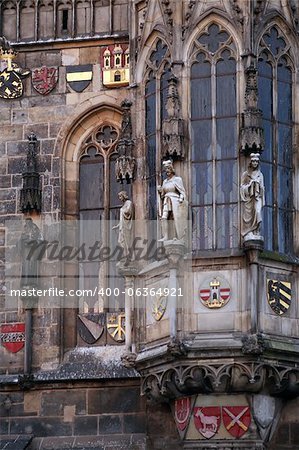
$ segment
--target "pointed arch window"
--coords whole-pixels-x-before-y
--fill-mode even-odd
[[[277,27],[273,26],[263,36],[260,43],[259,52],[258,70],[259,106],[263,113],[263,122],[265,137],[265,149],[263,153],[261,165],[265,180],[266,203],[263,213],[263,233],[265,240],[265,246],[267,250],[290,254],[293,250],[293,104],[292,99],[293,68],[289,52],[290,47]]]
[[[236,73],[236,50],[231,36],[217,24],[211,24],[199,35],[194,44],[191,55],[191,134],[192,148],[191,152],[192,172],[192,207],[193,229],[193,250],[237,248],[239,246],[238,177],[237,128]]]
[[[154,50],[151,51],[147,63],[147,80],[145,90],[145,109],[146,113],[145,128],[147,171],[148,192],[147,196],[148,218],[152,220],[156,219],[157,209],[157,172],[160,171],[160,158],[161,132],[163,119],[166,118],[166,111],[165,107],[166,103],[168,83],[171,73],[170,68],[169,51],[167,46],[160,38],[156,43]]]
[[[118,221],[120,202],[117,194],[120,189],[115,176],[115,165],[117,157],[116,145],[119,137],[119,131],[113,125],[104,123],[89,135],[82,144],[79,168],[79,194],[80,239],[89,249],[95,242],[100,241],[112,249],[115,236],[107,225],[108,221]],[[117,288],[123,293],[123,279],[117,274],[116,261],[109,259],[106,263],[94,261],[85,261],[81,263],[80,272],[81,289],[90,289],[94,291],[97,285],[104,289]],[[87,312],[93,312],[110,306],[108,297],[105,305],[105,298],[102,304],[98,304],[99,297],[95,296],[84,299],[84,304],[80,306]],[[124,297],[120,296],[113,302],[114,309],[124,309]],[[127,187],[128,194],[131,194],[130,187]],[[97,221],[96,227],[92,221]]]

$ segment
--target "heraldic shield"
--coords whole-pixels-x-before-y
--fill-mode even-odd
[[[194,421],[195,426],[201,435],[207,439],[212,438],[217,432],[219,428],[221,421],[221,411],[220,407],[214,407],[195,407],[193,411]]]
[[[189,397],[184,397],[186,398],[181,398],[176,400],[175,403],[175,412],[174,410],[175,419],[177,427],[180,431],[184,431],[187,427],[191,411],[191,401]]]
[[[272,309],[277,315],[282,315],[287,312],[291,304],[292,297],[291,296],[292,291],[291,290],[291,284],[290,282],[271,279],[267,279],[267,293],[268,301],[269,305]]]
[[[58,67],[51,67],[41,66],[43,67],[32,69],[32,84],[35,90],[42,95],[46,95],[50,93],[55,87],[57,83],[58,79]]]
[[[1,324],[0,329],[0,341],[3,346],[9,351],[13,353],[17,353],[19,351],[24,347],[25,341],[25,323],[11,323],[7,324]]]
[[[23,92],[23,85],[20,77],[16,72],[6,69],[4,69],[0,74],[0,98],[9,99],[17,98],[22,96]]]
[[[236,438],[239,438],[244,435],[247,431],[251,422],[251,417],[250,408],[247,406],[227,406],[222,408],[223,422],[226,429],[230,434]]]

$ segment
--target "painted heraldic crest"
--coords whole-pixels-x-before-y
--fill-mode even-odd
[[[271,279],[267,279],[267,296],[269,305],[274,312],[278,315],[282,315],[286,313],[290,307],[292,298],[291,293],[292,293],[291,288],[291,282]]]

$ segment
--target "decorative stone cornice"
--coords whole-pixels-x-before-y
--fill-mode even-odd
[[[187,395],[197,394],[220,393],[238,393],[242,392],[253,393],[259,393],[265,390],[271,395],[287,397],[295,397],[299,395],[299,368],[293,365],[293,367],[268,361],[254,361],[246,360],[243,362],[229,361],[223,362],[211,362],[179,361],[160,370],[157,368],[149,371],[145,374],[140,373],[143,378],[141,392],[149,398],[157,401],[164,402]]]

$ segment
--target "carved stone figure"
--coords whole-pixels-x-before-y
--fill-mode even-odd
[[[120,210],[120,218],[119,222],[116,226],[112,227],[119,230],[118,241],[119,245],[123,248],[123,259],[127,259],[130,255],[131,259],[133,256],[132,252],[133,240],[134,236],[133,235],[134,206],[131,200],[129,200],[128,195],[124,190],[118,193],[118,197],[123,204]]]
[[[166,179],[163,181],[162,186],[158,186],[159,200],[159,215],[161,219],[162,231],[162,239],[159,241],[176,240],[182,240],[186,237],[188,210],[188,203],[186,198],[186,194],[182,179],[181,177],[175,175],[172,160],[163,161],[163,168],[166,173]]]
[[[25,289],[29,288],[38,287],[38,273],[39,267],[38,254],[39,252],[34,251],[34,250],[42,238],[41,233],[37,225],[33,222],[31,218],[26,218],[23,231],[18,246],[22,259],[22,266],[21,281],[20,286]]]
[[[263,174],[261,172],[259,168],[259,159],[260,155],[257,153],[252,153],[250,156],[250,163],[247,171],[244,172],[241,179],[240,195],[243,202],[242,227],[242,235],[244,240],[255,239],[263,239],[260,235],[260,227],[262,220],[262,209],[265,203],[264,182]]]

